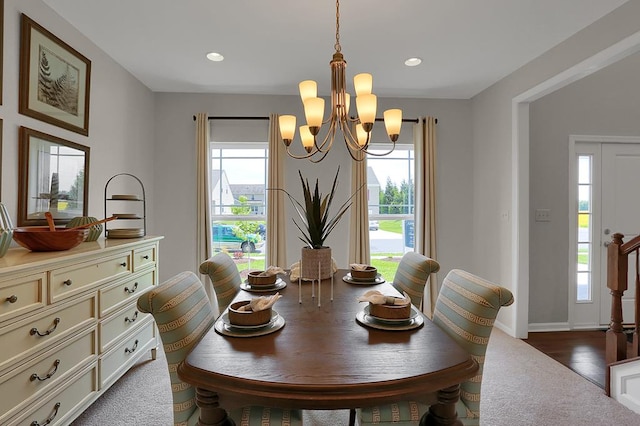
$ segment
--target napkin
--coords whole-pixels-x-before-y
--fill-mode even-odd
[[[238,308],[238,311],[252,311],[254,312],[269,309],[283,296],[278,293],[270,296],[261,296],[256,298],[252,298],[249,303]]]
[[[370,265],[353,263],[354,264],[350,264],[350,268],[353,270],[362,271],[366,270],[369,266]]]
[[[299,279],[300,273],[300,269],[299,262],[294,262],[290,267],[290,281],[296,281]],[[334,259],[332,257],[332,269],[334,273],[338,270],[337,265]],[[308,280],[314,279],[316,278],[311,278]],[[305,279],[304,277],[303,280]]]
[[[361,302],[368,302],[373,304],[377,304],[398,305],[400,306],[409,304],[411,302],[410,298],[406,292],[402,292],[404,297],[387,296],[383,294],[377,290],[369,290],[357,299]]]
[[[285,273],[284,269],[280,267],[276,266],[269,266],[266,270],[256,275],[256,276],[263,277],[267,277],[275,275],[281,273]]]

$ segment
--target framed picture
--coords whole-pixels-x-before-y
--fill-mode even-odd
[[[91,62],[74,49],[24,14],[22,13],[21,31],[19,112],[23,114],[78,133],[88,137],[90,80]]]
[[[85,146],[25,127],[20,127],[19,134],[18,201],[18,226],[47,225],[45,212],[50,212],[56,224],[65,224],[75,217],[87,216],[88,204],[88,185],[90,148]]]

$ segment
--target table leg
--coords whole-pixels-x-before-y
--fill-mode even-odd
[[[459,384],[451,387],[438,391],[437,395],[438,403],[430,406],[428,413],[425,414],[421,420],[420,426],[443,425],[449,425],[462,426],[462,422],[458,419],[455,405],[459,399],[460,391]]]
[[[230,418],[225,410],[219,406],[218,397],[217,393],[201,388],[196,388],[196,404],[200,409],[200,414],[198,422],[198,426],[235,426],[235,422]]]

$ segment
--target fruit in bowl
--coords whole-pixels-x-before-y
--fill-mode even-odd
[[[42,227],[35,226],[31,227],[19,227],[14,229],[13,238],[19,245],[29,250],[39,252],[68,250],[82,243],[86,237],[89,231],[88,229],[60,229],[50,230],[49,227]]]

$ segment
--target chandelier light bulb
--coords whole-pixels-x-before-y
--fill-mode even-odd
[[[390,139],[394,142],[396,141],[399,135],[402,122],[402,110],[398,109],[391,109],[384,111],[384,121],[386,130],[388,135]]]
[[[306,80],[299,83],[299,91],[302,102],[304,103],[306,99],[313,98],[317,98],[317,83],[312,80]]]
[[[304,107],[307,124],[309,127],[313,135],[316,135],[323,122],[324,109],[324,105],[325,101],[321,98],[315,97],[313,98],[309,98],[304,101]],[[313,131],[315,127],[317,130]]]
[[[302,125],[304,126],[300,126],[299,130],[302,143],[302,144],[308,154],[311,152],[314,144],[314,137],[311,133],[308,125]]]
[[[363,128],[362,123],[361,125],[360,123],[356,125],[356,136],[358,144],[361,148],[365,147],[366,143],[367,145],[368,134]]]
[[[354,76],[354,84],[356,96],[359,96],[372,93],[372,75],[367,73],[362,73]]]
[[[281,136],[286,146],[289,146],[294,138],[296,125],[296,117],[293,115],[283,115],[279,117],[279,124]]]
[[[365,131],[371,131],[375,118],[377,106],[377,99],[376,95],[372,94],[364,94],[356,97],[356,105],[360,121],[363,125]]]

